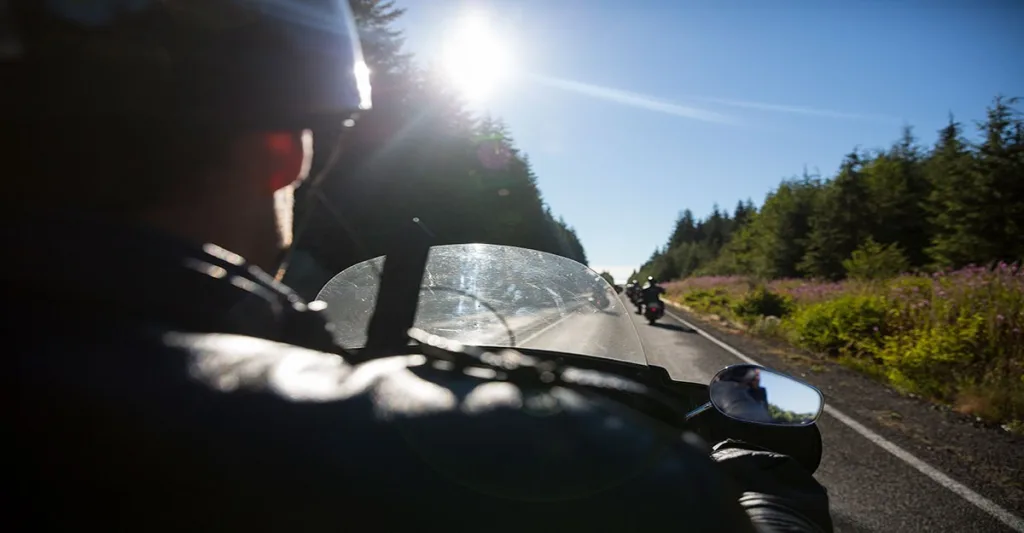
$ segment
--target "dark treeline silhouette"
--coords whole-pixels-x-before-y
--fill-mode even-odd
[[[963,126],[951,117],[931,149],[920,147],[907,126],[900,139],[884,150],[864,151],[856,149],[846,156],[837,173],[829,179],[808,175],[784,181],[767,196],[759,210],[749,201],[739,203],[732,214],[720,211],[717,206],[708,217],[696,221],[689,209],[682,212],[666,245],[654,253],[635,275],[653,275],[662,280],[698,275],[748,275],[764,278],[809,277],[835,280],[845,277],[886,277],[908,270],[926,271],[1002,261],[1017,262],[1024,258],[1024,120],[1015,106],[1017,98],[996,97],[987,111],[987,119],[977,124],[979,135],[977,143],[964,139]]]
[[[296,194],[296,221],[300,224],[309,209],[313,210],[306,229],[295,243],[296,252],[285,281],[309,299],[331,276],[353,264],[386,253],[389,247],[406,239],[409,231],[418,231],[411,221],[415,218],[432,234],[433,244],[481,242],[517,246],[555,253],[587,264],[585,252],[573,228],[552,214],[542,198],[527,156],[519,151],[501,121],[488,117],[476,118],[466,111],[458,96],[436,74],[417,67],[411,55],[403,52],[403,38],[393,25],[404,13],[388,0],[349,0],[360,30],[366,61],[372,72],[373,108],[346,131],[337,163],[319,188],[324,201],[310,201],[308,189],[301,187]],[[315,147],[319,155],[329,151],[335,140],[322,135]]]

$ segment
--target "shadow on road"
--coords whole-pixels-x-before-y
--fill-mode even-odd
[[[687,333],[696,333],[696,331],[687,327],[679,325],[659,322],[655,322],[652,326],[655,327]]]

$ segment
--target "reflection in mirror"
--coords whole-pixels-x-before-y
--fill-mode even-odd
[[[820,415],[824,406],[823,396],[816,388],[790,377],[756,365],[745,364],[726,367],[715,376],[709,386],[710,399],[715,408],[727,416],[742,421],[762,424],[792,426],[801,426],[813,423]]]

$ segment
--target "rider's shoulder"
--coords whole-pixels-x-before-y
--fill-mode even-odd
[[[386,357],[355,364],[338,355],[244,335],[170,332],[162,336],[162,343],[168,348],[182,351],[188,360],[189,374],[192,380],[224,393],[259,393],[292,403],[321,403],[340,402],[364,395],[372,395],[385,404],[395,395],[379,394],[410,379],[413,370],[422,363],[424,357],[415,355]],[[421,405],[450,403],[438,390],[419,387],[405,390],[400,387],[396,390],[399,395],[415,399]]]
[[[172,334],[165,337],[167,344],[188,352],[192,379],[225,394],[244,397],[257,393],[277,404],[270,425],[282,424],[280,413],[290,413],[284,423],[290,431],[315,429],[321,440],[305,449],[312,455],[323,449],[352,449],[351,434],[381,449],[393,441],[402,443],[392,456],[397,465],[408,451],[462,483],[485,492],[500,486],[505,498],[559,498],[567,491],[589,492],[595,487],[639,483],[651,490],[669,491],[683,497],[688,489],[679,483],[685,478],[715,484],[706,455],[676,432],[663,430],[639,413],[609,399],[564,387],[526,386],[493,379],[484,369],[457,371],[442,362],[419,355],[392,356],[352,364],[340,356],[268,341],[233,335]]]
[[[677,439],[647,417],[602,397],[569,388],[542,385],[527,386],[494,379],[494,372],[484,368],[452,369],[448,362],[417,355],[390,356],[352,364],[343,357],[276,342],[236,335],[175,333],[164,336],[167,345],[187,352],[190,378],[208,388],[230,395],[260,394],[276,402],[290,403],[292,410],[319,403],[316,413],[333,412],[349,417],[349,423],[385,424],[402,431],[442,424],[448,431],[420,434],[438,448],[451,447],[465,449],[468,439],[481,449],[516,449],[548,456],[547,460],[594,459],[591,455],[605,454],[604,460],[649,457],[649,453],[675,446]],[[538,435],[546,435],[550,445],[541,449],[533,445]]]
[[[481,367],[454,371],[446,361],[432,360],[417,354],[383,357],[353,363],[338,355],[241,335],[193,333],[168,333],[161,339],[166,347],[183,351],[187,358],[190,379],[224,393],[261,393],[291,403],[342,403],[363,397],[368,398],[373,405],[373,417],[394,420],[440,417],[474,418],[489,414],[494,416],[521,415],[525,423],[544,424],[545,420],[566,417],[589,417],[605,411],[600,401],[572,390],[549,387],[525,388],[508,381],[494,380],[494,372]]]

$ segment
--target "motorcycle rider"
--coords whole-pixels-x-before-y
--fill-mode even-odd
[[[640,312],[641,292],[641,285],[635,278],[632,282],[632,293],[630,297],[630,302],[638,307],[638,313]]]
[[[5,235],[10,259],[4,280],[11,336],[5,353],[15,358],[10,439],[19,451],[14,516],[41,529],[147,529],[316,530],[353,528],[358,521],[379,529],[522,530],[533,527],[585,530],[651,529],[677,523],[696,531],[831,531],[827,492],[788,457],[739,444],[720,446],[711,458],[692,438],[661,432],[638,413],[627,413],[612,427],[607,401],[556,388],[529,390],[426,366],[415,356],[355,362],[334,346],[321,314],[269,275],[291,240],[290,192],[311,170],[312,133],[334,134],[369,105],[369,81],[348,8],[336,0],[118,0],[75,2],[12,0],[2,5],[0,84],[5,151],[11,187],[5,196]]]
[[[666,292],[664,288],[659,285],[657,281],[653,276],[649,276],[642,290],[643,300],[644,303],[654,302],[660,300],[660,295]]]
[[[653,302],[660,302],[660,295],[664,293],[665,289],[659,285],[653,276],[648,276],[647,280],[641,291],[641,297],[638,303],[638,312],[642,312],[643,306]]]

